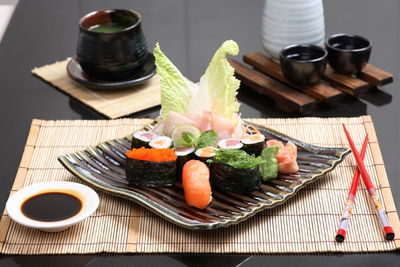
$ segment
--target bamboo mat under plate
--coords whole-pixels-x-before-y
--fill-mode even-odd
[[[87,219],[60,233],[47,233],[21,226],[15,223],[4,213],[0,222],[0,254],[79,254],[104,252],[127,253],[273,253],[354,252],[391,251],[400,248],[400,224],[372,121],[369,116],[352,118],[343,118],[253,119],[253,122],[266,125],[293,137],[312,144],[324,146],[347,147],[347,141],[341,127],[342,121],[346,124],[357,146],[361,147],[365,133],[369,134],[370,139],[365,161],[366,167],[388,213],[389,219],[396,233],[396,239],[390,242],[385,241],[364,185],[360,184],[347,238],[343,243],[338,243],[334,240],[342,209],[345,204],[355,165],[354,158],[350,155],[329,174],[299,191],[298,195],[282,205],[270,210],[266,210],[237,225],[210,231],[195,231],[181,228],[164,220],[152,213],[129,201],[100,192],[101,203],[97,211]],[[83,149],[106,140],[124,136],[151,121],[144,119],[118,119],[120,120],[76,121],[55,121],[33,120],[25,148],[11,193],[30,184],[47,181],[80,181],[61,166],[57,160],[57,156]]]
[[[47,82],[51,84],[60,90],[90,107],[109,118],[113,119],[118,118],[159,105],[160,105],[160,94],[159,77],[156,75],[142,84],[135,86],[130,89],[126,89],[113,91],[108,91],[94,90],[83,86],[70,78],[66,70],[66,66],[70,59],[33,69],[32,73]]]

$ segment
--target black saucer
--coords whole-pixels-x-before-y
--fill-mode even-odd
[[[84,72],[74,56],[68,63],[67,66],[67,71],[70,77],[74,80],[80,83],[86,87],[93,89],[102,90],[113,90],[120,89],[131,88],[136,85],[140,84],[154,76],[156,71],[155,62],[155,58],[150,52],[147,57],[146,62],[140,71],[130,78],[125,80],[115,81],[106,81],[97,79]]]

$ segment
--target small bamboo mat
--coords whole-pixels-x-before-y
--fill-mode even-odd
[[[66,70],[67,63],[70,59],[33,69],[32,73],[69,95],[73,97],[102,114],[112,119],[119,118],[140,111],[159,105],[160,105],[160,96],[159,77],[156,75],[144,83],[128,89],[109,91],[94,90],[83,86],[70,78]]]
[[[391,251],[400,248],[400,224],[372,121],[369,116],[352,118],[253,119],[255,123],[264,124],[303,141],[323,146],[348,147],[341,125],[342,121],[346,124],[357,146],[361,147],[364,136],[368,132],[370,141],[365,160],[365,164],[388,212],[389,219],[396,233],[396,239],[392,241],[385,241],[366,190],[363,184],[359,187],[353,216],[351,220],[349,232],[345,242],[337,244],[334,240],[342,209],[345,204],[355,165],[353,157],[349,156],[330,173],[321,179],[303,189],[292,199],[280,206],[270,210],[266,210],[237,225],[210,231],[197,231],[184,229],[166,221],[149,211],[129,201],[100,192],[101,203],[98,209],[92,216],[61,233],[47,233],[21,226],[15,223],[4,213],[0,222],[0,254],[56,254],[73,253],[78,254],[108,252],[124,253],[128,252],[143,253],[303,253],[335,251],[340,252],[356,252]],[[145,119],[121,119],[109,121],[105,120],[93,121],[53,121],[33,120],[25,148],[11,193],[25,186],[35,183],[55,180],[81,182],[57,162],[57,156],[83,149],[109,139],[122,137],[150,121]]]

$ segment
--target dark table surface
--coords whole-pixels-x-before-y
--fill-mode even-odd
[[[0,159],[0,211],[4,208],[20,159],[32,119],[105,119],[101,115],[31,75],[31,69],[75,55],[79,18],[90,11],[113,7],[135,9],[143,15],[143,28],[150,48],[157,41],[161,43],[164,51],[187,77],[195,81],[199,79],[207,65],[212,54],[224,40],[233,39],[238,42],[242,54],[255,50],[261,50],[261,21],[263,0],[205,0],[201,1],[189,0],[59,0],[20,0],[0,47],[0,117],[2,148]],[[326,36],[341,32],[353,33],[365,36],[373,42],[373,48],[370,63],[394,74],[395,82],[369,93],[358,100],[350,98],[339,104],[327,108],[322,107],[312,115],[322,117],[372,115],[385,162],[395,202],[400,207],[399,153],[400,149],[399,135],[400,123],[399,84],[398,79],[400,71],[400,0],[325,0],[324,4],[325,12]],[[142,266],[228,266],[288,265],[307,266],[313,264],[331,266],[341,265],[380,266],[399,265],[399,252],[391,253],[355,254],[275,255],[120,255],[116,254],[56,256],[0,256],[0,266],[106,266],[110,265],[121,266],[133,265]],[[291,117],[300,115],[283,113],[275,109],[272,101],[256,94],[243,87],[239,95],[243,117]],[[156,108],[134,114],[130,117],[155,117],[160,109]]]

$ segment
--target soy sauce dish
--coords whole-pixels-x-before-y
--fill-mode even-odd
[[[99,196],[94,190],[82,184],[70,182],[51,182],[39,183],[23,188],[12,195],[8,200],[6,204],[6,209],[11,219],[18,223],[27,227],[38,229],[47,232],[57,232],[65,230],[74,224],[83,220],[95,212],[99,204]]]

